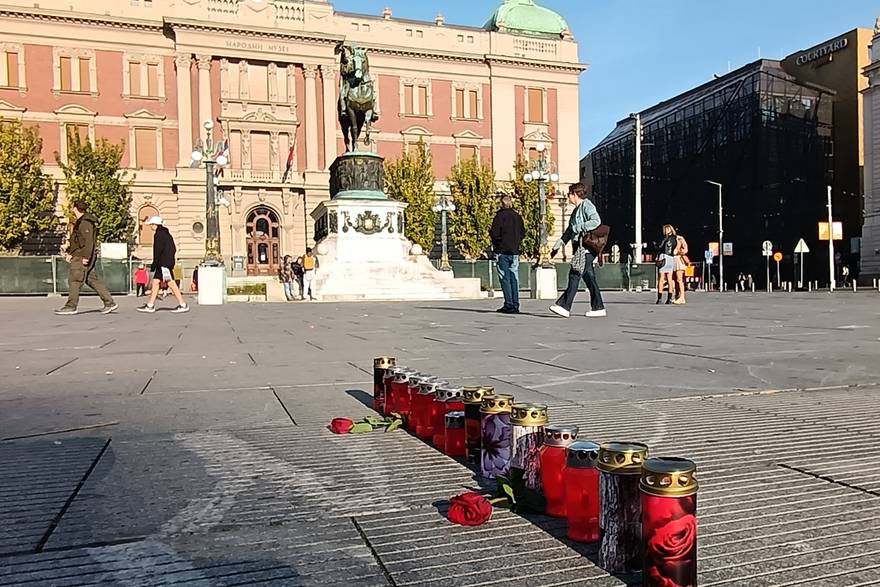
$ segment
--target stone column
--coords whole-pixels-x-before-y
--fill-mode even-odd
[[[210,55],[197,55],[199,95],[199,121],[200,125],[209,120],[213,122],[211,91],[211,83],[210,74],[212,58]]]
[[[318,170],[318,136],[317,103],[316,79],[318,68],[316,65],[308,65],[304,65],[305,89],[305,115],[306,133],[305,137],[306,141],[306,168],[309,172]]]
[[[178,126],[179,156],[178,167],[190,167],[193,144],[191,83],[190,74],[192,55],[182,53],[175,55],[177,92]]]
[[[321,66],[323,85],[324,133],[325,169],[328,169],[335,159],[337,155],[336,126],[337,122],[337,111],[338,88],[337,77],[338,66],[335,64],[326,64]]]

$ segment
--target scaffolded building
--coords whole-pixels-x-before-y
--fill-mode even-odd
[[[718,240],[718,188],[705,182],[709,180],[723,184],[725,242],[733,243],[733,256],[725,258],[725,280],[731,288],[737,273],[752,274],[759,285],[764,281],[765,260],[761,253],[761,242],[770,240],[786,253],[786,280],[793,280],[794,263],[788,263],[795,244],[803,237],[816,255],[823,254],[818,242],[817,222],[826,218],[826,194],[833,170],[832,115],[833,91],[797,81],[783,71],[779,61],[759,60],[640,113],[643,131],[642,148],[643,236],[647,253],[652,253],[661,239],[661,226],[668,223],[676,226],[689,242],[692,256],[701,259],[709,242]],[[593,188],[595,201],[604,221],[612,226],[613,236],[624,252],[635,242],[635,138],[633,117],[620,121],[615,129],[589,153],[583,167]],[[823,265],[814,257],[804,277],[818,279]]]

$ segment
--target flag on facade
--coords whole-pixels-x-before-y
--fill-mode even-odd
[[[290,146],[284,174],[283,173],[282,183],[286,183],[288,177],[291,170],[293,164],[294,154],[294,146]]]
[[[228,139],[218,144],[213,157],[215,162],[220,155],[225,156],[228,166],[230,159],[230,153],[229,142]],[[216,165],[215,168],[215,177],[222,177],[224,174],[224,166]]]

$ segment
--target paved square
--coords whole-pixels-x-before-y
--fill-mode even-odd
[[[325,428],[331,417],[368,415],[372,357],[392,353],[403,364],[465,384],[488,383],[520,400],[549,403],[552,422],[580,424],[583,436],[596,440],[639,440],[651,445],[652,454],[686,456],[699,463],[700,585],[880,585],[880,385],[880,294],[694,295],[685,307],[655,306],[650,295],[608,294],[609,318],[584,319],[585,303],[575,305],[578,315],[566,321],[548,314],[545,303],[525,301],[522,316],[496,315],[497,302],[244,305],[195,308],[188,314],[138,315],[133,298],[122,300],[119,314],[57,317],[50,312],[59,300],[0,298],[0,317],[5,335],[0,342],[0,585],[419,585],[616,585],[637,582],[637,577],[610,577],[595,565],[596,548],[567,542],[564,521],[496,512],[489,524],[475,528],[454,527],[443,517],[445,498],[477,485],[470,470],[404,433],[334,436]],[[84,298],[83,309],[100,307],[96,298]]]

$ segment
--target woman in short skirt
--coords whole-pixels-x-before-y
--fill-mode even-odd
[[[675,290],[674,279],[674,275],[676,268],[676,258],[675,254],[677,246],[676,232],[672,225],[667,224],[662,227],[664,237],[660,244],[657,253],[657,265],[659,273],[656,304],[662,303],[662,295],[665,287],[667,290],[667,295],[666,304],[671,304],[673,300],[673,294]]]

